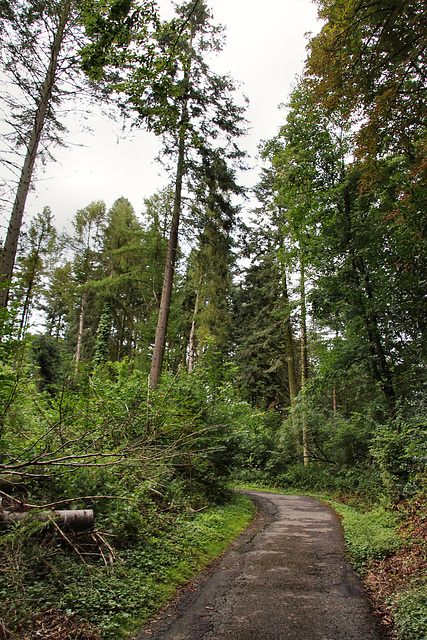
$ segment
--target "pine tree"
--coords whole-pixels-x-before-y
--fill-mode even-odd
[[[136,71],[122,87],[142,122],[163,139],[165,155],[175,160],[174,204],[169,239],[150,378],[153,387],[157,386],[164,356],[174,273],[178,247],[178,236],[181,214],[184,179],[197,182],[204,178],[210,166],[215,164],[215,158],[221,158],[225,162],[238,160],[242,155],[235,145],[234,138],[242,133],[243,109],[232,101],[234,86],[228,77],[218,75],[210,71],[205,60],[207,53],[221,49],[220,28],[212,26],[209,12],[205,3],[200,0],[196,2],[186,3],[177,8],[178,18],[170,24],[165,24],[158,38],[158,51],[163,53],[165,63],[163,74],[156,82],[146,83]],[[230,189],[237,190],[236,185],[230,183]]]
[[[112,315],[110,301],[105,301],[102,313],[98,327],[95,347],[94,364],[98,365],[109,360],[109,347],[111,335],[111,325]]]

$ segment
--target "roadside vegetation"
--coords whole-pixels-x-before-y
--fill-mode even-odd
[[[117,366],[99,367],[87,375],[72,379],[71,390],[64,386],[56,398],[36,391],[24,374],[10,384],[9,413],[2,432],[3,460],[1,489],[3,519],[0,541],[1,574],[0,599],[1,635],[5,638],[55,638],[119,639],[137,631],[190,579],[224,551],[230,542],[248,525],[254,514],[253,504],[243,496],[233,495],[228,487],[230,450],[224,444],[224,418],[230,411],[227,389],[219,390],[216,406],[210,401],[209,386],[202,371],[200,379],[185,374],[164,377],[162,385],[154,392],[147,391],[147,378],[124,362]],[[69,527],[60,517],[63,510],[94,512],[94,524]],[[26,516],[21,520],[12,520],[16,513]]]

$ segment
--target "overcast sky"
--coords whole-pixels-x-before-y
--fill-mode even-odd
[[[286,115],[278,106],[287,100],[297,75],[301,73],[306,55],[307,32],[316,33],[320,28],[315,5],[309,0],[208,0],[216,23],[226,26],[226,46],[211,66],[219,73],[229,72],[234,79],[242,84],[242,90],[250,100],[247,118],[250,124],[250,133],[240,145],[250,153],[253,170],[243,177],[246,185],[251,186],[257,182],[256,157],[259,141],[275,136]],[[25,218],[26,222],[46,205],[51,206],[59,230],[72,218],[75,211],[95,200],[103,199],[109,208],[118,197],[123,196],[129,199],[138,215],[143,209],[144,200],[167,183],[168,179],[154,160],[160,143],[153,136],[142,131],[136,131],[124,138],[119,125],[98,115],[89,117],[92,133],[83,131],[70,120],[67,124],[71,132],[69,138],[70,148],[56,150],[57,162],[49,164],[44,171],[39,170],[36,190],[29,197]],[[170,10],[170,0],[159,0],[165,17]]]

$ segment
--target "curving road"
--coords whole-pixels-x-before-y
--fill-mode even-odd
[[[137,640],[167,640],[379,640],[385,638],[363,595],[360,583],[346,560],[340,523],[334,511],[313,498],[257,492],[246,492],[257,504],[258,516],[252,524],[229,548],[225,555],[192,585],[183,591],[179,598],[166,609],[161,616],[142,631]]]

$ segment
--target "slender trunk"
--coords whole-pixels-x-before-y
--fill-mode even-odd
[[[88,292],[89,291],[85,290],[82,295],[80,310],[79,323],[77,342],[75,357],[75,370],[77,373],[79,362],[81,357],[82,343],[84,323],[85,311],[86,304]]]
[[[301,259],[301,275],[300,279],[301,297],[301,386],[303,389],[308,378],[308,368],[307,345],[306,311],[305,286],[305,270],[303,261]],[[309,462],[308,439],[308,433],[305,414],[303,410],[303,458],[304,466],[308,466]]]
[[[337,386],[335,382],[334,384],[332,394],[333,414],[336,415],[338,411],[338,405],[337,390]],[[335,335],[335,340],[339,339],[338,338],[338,330],[336,330]]]
[[[189,340],[189,350],[188,369],[188,373],[191,373],[193,371],[195,358],[195,335],[196,317],[198,312],[199,302],[199,292],[197,292],[196,300],[195,305],[190,333]]]
[[[289,390],[291,407],[293,406],[296,397],[298,393],[298,388],[294,352],[294,346],[292,327],[290,313],[290,303],[287,286],[286,274],[283,265],[282,267],[282,293],[285,304],[285,313],[284,324],[285,334],[286,352],[288,371]]]
[[[26,292],[25,297],[18,336],[18,340],[20,340],[24,334],[28,323],[28,319],[30,314],[30,308],[32,300],[32,293],[36,275],[36,267],[34,266]]]
[[[33,283],[31,282],[27,289],[21,318],[18,336],[18,340],[21,340],[25,332],[27,327],[30,310],[31,297]]]
[[[12,277],[20,232],[25,205],[30,186],[39,144],[51,100],[53,87],[55,82],[59,54],[63,40],[65,27],[68,19],[72,0],[66,0],[51,49],[51,55],[49,64],[43,84],[40,90],[40,96],[23,166],[20,177],[1,258],[0,273],[0,309],[7,308],[9,293],[9,288]]]
[[[150,375],[150,384],[152,388],[157,388],[161,372],[163,362],[166,343],[166,337],[172,292],[173,280],[178,244],[178,235],[181,210],[182,183],[185,170],[185,133],[184,128],[180,131],[177,170],[176,176],[174,204],[169,241],[167,251],[166,261],[163,285],[156,332]],[[182,124],[185,126],[187,119],[187,101],[185,101],[183,108],[183,113]]]

